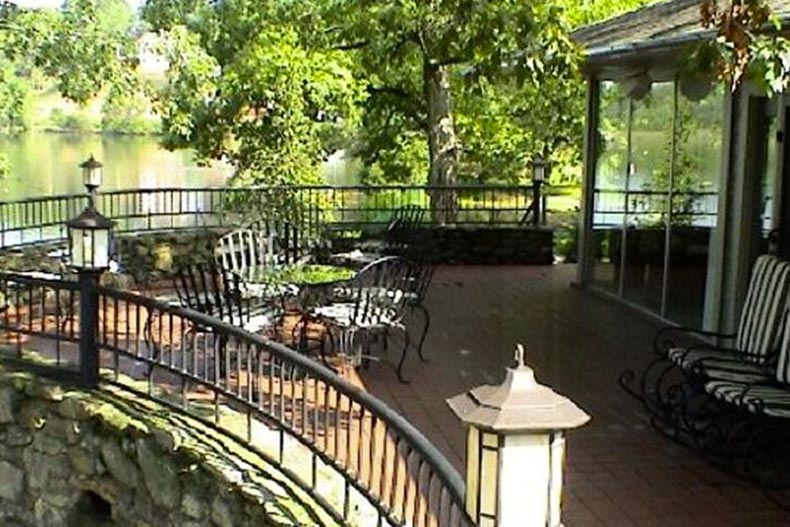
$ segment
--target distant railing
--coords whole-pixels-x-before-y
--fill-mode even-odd
[[[185,410],[242,439],[297,478],[338,518],[351,524],[462,527],[473,526],[464,509],[464,483],[456,470],[420,432],[378,399],[356,387],[322,365],[284,346],[199,313],[138,295],[99,287],[96,343],[105,381],[120,383]],[[42,352],[53,370],[79,372],[80,315],[88,305],[79,305],[85,282],[41,279],[0,272],[0,329],[7,333],[6,344],[15,344],[20,361],[26,336],[54,341],[53,346],[44,346]],[[361,496],[369,506],[366,513],[355,496]]]
[[[620,227],[624,225],[639,226],[659,226],[668,220],[674,225],[683,225],[705,227],[715,227],[718,205],[718,192],[712,191],[691,192],[687,191],[670,193],[666,191],[611,189],[596,189],[594,193],[593,214],[593,227],[598,228]]]
[[[435,187],[390,185],[386,186],[288,186],[249,188],[168,188],[109,191],[98,194],[96,205],[99,211],[116,221],[118,233],[176,230],[236,225],[240,222],[278,215],[299,223],[306,231],[375,229],[385,226],[396,211],[405,205],[415,204],[432,211],[425,216],[427,225],[449,218],[457,226],[515,226],[521,224],[530,209],[533,186],[451,186]],[[61,195],[0,202],[0,248],[27,245],[38,242],[63,240],[67,235],[65,222],[77,215],[87,203],[86,195]]]

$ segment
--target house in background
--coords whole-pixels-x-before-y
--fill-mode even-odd
[[[587,98],[583,201],[580,234],[579,282],[585,287],[677,324],[721,331],[733,330],[754,259],[774,245],[781,256],[790,258],[790,153],[785,139],[790,123],[790,97],[768,97],[750,81],[733,91],[704,72],[712,68],[694,52],[715,35],[700,24],[700,0],[675,0],[652,5],[579,30],[573,35],[586,51]],[[771,1],[772,9],[784,20],[790,20],[790,1]]]

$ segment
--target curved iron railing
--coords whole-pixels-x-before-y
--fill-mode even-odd
[[[222,429],[245,439],[252,447],[267,453],[335,509],[335,514],[351,524],[468,527],[474,525],[464,511],[464,484],[458,472],[424,436],[391,408],[315,361],[277,343],[202,314],[136,294],[99,287],[98,296],[100,305],[97,338],[101,366],[116,381],[137,389],[142,386],[150,396],[178,404]],[[75,281],[42,279],[0,272],[0,292],[3,298],[0,325],[21,352],[23,338],[42,338],[55,341],[57,346],[43,346],[44,353],[59,370],[78,368],[79,286]]]
[[[409,186],[386,185],[382,186],[286,186],[251,188],[164,188],[109,191],[98,194],[96,206],[102,213],[118,222],[116,232],[125,233],[202,228],[236,224],[242,219],[239,213],[265,216],[269,213],[287,215],[289,220],[299,222],[307,232],[317,232],[326,227],[337,230],[351,230],[386,225],[393,214],[404,205],[415,204],[427,208],[432,204],[434,215],[425,219],[429,225],[435,217],[453,217],[456,225],[518,225],[531,205],[533,193],[532,186]],[[20,246],[47,241],[64,240],[67,234],[65,222],[77,215],[87,204],[87,195],[73,194],[32,198],[0,202],[0,248]],[[451,207],[453,210],[436,210],[437,205]]]

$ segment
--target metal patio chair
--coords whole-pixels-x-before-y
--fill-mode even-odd
[[[331,343],[331,348],[345,358],[355,367],[359,367],[363,362],[371,359],[370,346],[372,338],[378,334],[386,336],[394,328],[404,335],[405,346],[409,346],[409,336],[403,321],[407,305],[409,292],[413,278],[413,266],[403,259],[395,256],[387,256],[374,261],[360,270],[346,287],[338,288],[335,301],[328,304],[310,309],[306,314],[307,318],[326,326]],[[403,381],[401,363],[398,368],[398,377]]]

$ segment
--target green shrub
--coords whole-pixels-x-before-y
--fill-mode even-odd
[[[578,261],[578,239],[579,231],[578,226],[580,213],[578,206],[574,211],[558,214],[559,218],[554,222],[555,226],[554,239],[554,250],[555,256],[567,263],[574,263]]]
[[[91,132],[96,131],[96,124],[89,116],[82,112],[68,113],[59,108],[55,108],[50,112],[49,121],[50,126],[63,131],[74,132]]]

